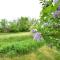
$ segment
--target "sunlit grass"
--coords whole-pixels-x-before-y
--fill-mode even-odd
[[[1,56],[0,60],[60,60],[60,54],[56,49],[52,49],[46,46],[41,46],[43,47],[39,48],[35,51],[28,54],[23,55],[19,55],[15,57],[4,57],[2,58]]]
[[[60,53],[54,48],[51,49],[50,47],[46,46],[46,44],[44,44],[45,42],[44,43],[43,41],[43,46],[41,42],[40,44],[38,41],[38,44],[35,40],[34,42],[30,32],[26,32],[28,33],[25,32],[23,33],[16,33],[12,34],[14,33],[8,34],[4,34],[0,35],[0,50],[2,47],[2,50],[0,52],[2,51],[6,51],[2,53],[6,53],[2,55],[0,53],[0,60],[60,60]],[[16,50],[18,50],[18,53],[17,52]],[[18,54],[20,53],[21,51],[21,54]],[[24,49],[25,49],[25,50],[24,51]],[[29,51],[31,52],[28,52]],[[16,55],[16,53],[17,53],[17,54]],[[3,55],[4,55],[4,56],[3,57]]]
[[[38,59],[45,60],[60,60],[60,53],[54,48],[52,48],[52,49],[47,46],[43,46],[42,48],[38,49]]]
[[[31,34],[31,32],[21,32],[19,33],[2,33],[0,34],[0,38],[6,38],[18,36],[27,36],[25,35],[30,36]]]

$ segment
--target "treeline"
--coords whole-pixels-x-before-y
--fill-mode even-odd
[[[5,19],[1,19],[0,22],[0,32],[27,32],[31,30],[31,29],[36,27],[38,21],[35,19],[30,19],[27,17],[23,17],[19,18],[19,19],[8,22],[9,21]]]

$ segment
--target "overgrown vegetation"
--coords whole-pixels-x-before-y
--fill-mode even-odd
[[[40,2],[41,2],[43,7],[42,8],[40,20],[40,24],[38,29],[42,34],[47,43],[51,45],[52,47],[55,46],[59,49],[60,49],[60,36],[59,38],[60,34],[60,0],[40,0]]]
[[[10,33],[13,32],[29,32],[31,29],[36,28],[36,24],[39,22],[37,20],[33,18],[34,19],[30,19],[27,17],[22,17],[16,20],[10,21],[9,21],[5,19],[1,19],[0,22],[0,32],[4,33],[3,32],[5,33],[6,31],[7,33],[10,32]]]
[[[10,56],[8,57],[20,56],[21,59],[21,55],[23,56],[21,60],[24,60],[25,58],[24,56],[28,57],[26,55],[30,56],[29,54],[33,53],[33,55],[35,59],[29,59],[32,60],[60,60],[60,0],[40,0],[40,3],[42,3],[42,10],[40,14],[41,14],[40,17],[40,19],[30,19],[27,17],[22,17],[16,20],[15,20],[8,22],[7,20],[3,19],[0,21],[0,33],[1,31],[0,36],[0,57],[6,57]]]
[[[8,37],[6,36],[5,38],[1,38],[0,36],[1,41],[0,39],[0,57],[2,55],[9,56],[13,56],[26,54],[35,50],[39,47],[43,46],[44,44],[44,42],[42,41],[38,42],[33,40],[31,36],[32,35],[25,35],[27,34],[19,36],[18,35],[14,36],[10,36]],[[27,39],[26,40],[26,38],[27,38]]]

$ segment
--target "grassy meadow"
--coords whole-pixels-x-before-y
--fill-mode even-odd
[[[60,60],[60,53],[54,48],[50,49],[52,48],[49,48],[43,40],[39,42],[33,40],[31,32],[24,32],[20,33],[1,33],[0,36],[0,60]]]

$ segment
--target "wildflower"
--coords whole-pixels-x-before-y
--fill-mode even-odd
[[[60,11],[60,4],[57,9],[57,11]]]
[[[40,41],[42,37],[41,34],[42,33],[36,32],[33,37],[35,39],[33,40]]]
[[[59,1],[57,0],[53,0],[53,3],[57,3]]]
[[[53,15],[55,17],[56,17],[60,18],[60,11],[55,11]]]
[[[53,15],[53,17],[57,17],[57,12],[54,12]]]
[[[37,29],[32,29],[32,33],[36,33],[37,31]]]
[[[53,15],[55,17],[56,17],[60,18],[60,4],[57,9],[58,10],[54,12]]]

